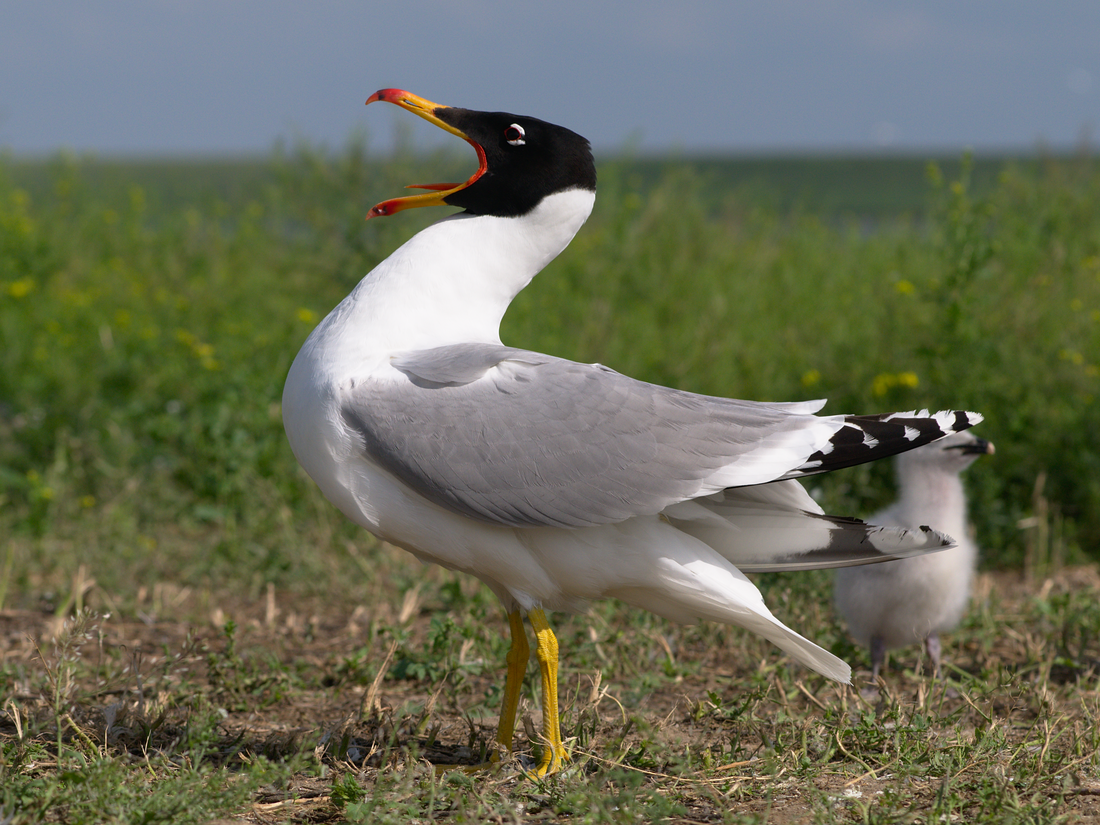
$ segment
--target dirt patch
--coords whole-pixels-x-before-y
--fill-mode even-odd
[[[13,742],[36,723],[45,729],[62,708],[71,735],[132,756],[173,748],[199,706],[215,707],[220,715],[215,762],[264,756],[275,761],[311,753],[328,771],[297,773],[284,787],[261,789],[244,821],[331,821],[339,815],[331,799],[333,777],[351,774],[366,786],[395,773],[430,770],[428,765],[476,764],[486,759],[495,731],[495,713],[486,702],[503,678],[503,659],[463,671],[462,650],[453,673],[416,673],[431,646],[434,611],[406,605],[400,645],[377,630],[361,607],[325,604],[281,606],[276,593],[255,603],[221,603],[206,621],[188,622],[150,616],[101,616],[79,628],[41,611],[0,611],[0,662],[8,682],[0,738]],[[685,821],[722,821],[718,811],[764,814],[771,823],[796,823],[854,817],[877,799],[903,792],[916,806],[943,793],[942,772],[930,768],[927,780],[909,774],[900,792],[888,765],[905,761],[890,733],[893,726],[929,724],[930,753],[997,735],[1007,771],[1013,749],[1039,747],[1077,729],[1080,743],[1097,705],[1095,643],[1063,655],[1050,652],[1050,636],[1022,622],[1028,600],[1100,590],[1100,575],[1092,567],[1065,570],[1043,582],[1026,583],[1016,574],[983,574],[976,588],[976,609],[1001,633],[959,632],[946,649],[956,674],[1003,681],[1003,689],[984,692],[930,681],[921,675],[916,651],[902,652],[876,691],[862,671],[853,689],[776,668],[777,653],[764,646],[754,658],[737,645],[713,645],[690,635],[650,642],[653,649],[693,665],[650,682],[568,667],[570,652],[563,644],[562,696],[576,760],[591,772],[618,766],[638,772],[678,800]],[[1047,791],[1064,812],[1086,822],[1100,814],[1100,786],[1085,753],[1058,772]],[[503,771],[478,779],[504,794],[528,782],[508,763]],[[1001,769],[988,763],[955,766],[952,781]],[[952,731],[935,729],[936,718],[952,718]],[[416,660],[402,672],[396,666],[402,655]],[[528,723],[539,716],[526,707]]]

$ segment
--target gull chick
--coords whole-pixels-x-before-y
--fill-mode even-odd
[[[896,457],[900,497],[894,504],[870,517],[868,523],[914,529],[927,524],[955,538],[958,545],[940,552],[872,565],[838,569],[835,590],[836,605],[856,641],[870,648],[873,678],[879,675],[887,650],[923,641],[931,661],[934,675],[939,673],[941,648],[938,634],[954,628],[965,613],[978,553],[968,531],[965,494],[960,474],[980,456],[994,453],[994,444],[965,430]]]

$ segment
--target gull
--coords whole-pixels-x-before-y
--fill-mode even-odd
[[[496,741],[511,753],[517,708],[530,649],[522,617],[533,629],[542,685],[543,747],[533,774],[543,776],[560,770],[569,757],[561,737],[557,691],[558,647],[546,611],[582,611],[593,599],[614,598],[678,622],[709,620],[749,628],[829,679],[849,682],[849,666],[778,621],[744,573],[860,564],[940,549],[951,541],[936,531],[873,527],[855,519],[826,516],[795,479],[895,454],[976,424],[979,414],[951,411],[862,416],[816,416],[825,402],[761,403],[698,395],[634,380],[599,364],[582,364],[502,344],[499,323],[512,299],[567,246],[589,215],[595,198],[596,171],[588,140],[565,128],[528,116],[442,106],[401,89],[382,89],[367,100],[396,105],[467,141],[478,155],[478,169],[463,183],[412,185],[427,192],[377,204],[368,219],[434,204],[463,208],[417,234],[371,271],[315,328],[292,363],[283,394],[284,424],[294,455],[329,500],[354,522],[417,558],[480,578],[502,602],[512,637]]]
[[[901,495],[894,504],[870,517],[872,523],[908,527],[930,524],[956,538],[956,546],[939,552],[875,565],[839,569],[836,574],[835,602],[854,639],[871,650],[872,678],[877,678],[884,663],[887,650],[923,641],[932,665],[933,676],[940,672],[941,648],[938,634],[955,628],[965,612],[978,553],[968,531],[965,494],[959,474],[981,456],[994,453],[994,444],[969,432],[961,432],[896,457],[896,471]]]

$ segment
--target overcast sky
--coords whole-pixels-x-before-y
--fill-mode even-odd
[[[1100,4],[1097,0],[888,2],[884,0],[770,0],[754,3],[677,0],[620,2],[444,0],[331,0],[137,0],[65,2],[14,0],[6,4],[0,25],[0,148],[39,155],[63,148],[99,154],[266,153],[280,137],[339,147],[359,128],[379,150],[391,145],[398,116],[412,129],[416,145],[428,145],[442,133],[392,106],[362,106],[368,95],[383,86],[405,88],[438,103],[532,115],[567,126],[590,138],[598,150],[680,151],[901,150],[1019,150],[1078,146],[1100,123]]]

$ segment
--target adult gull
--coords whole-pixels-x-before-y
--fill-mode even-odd
[[[312,332],[291,367],[283,394],[284,423],[294,454],[329,500],[359,525],[421,559],[478,577],[501,599],[512,639],[497,735],[499,746],[511,752],[517,708],[529,650],[522,616],[532,625],[541,675],[544,746],[534,774],[557,772],[568,758],[560,730],[557,689],[558,650],[545,611],[580,611],[593,599],[615,598],[679,622],[709,620],[741,626],[762,635],[808,667],[842,683],[851,677],[848,665],[776,620],[744,572],[843,566],[908,556],[949,546],[951,539],[933,530],[873,527],[855,519],[826,516],[795,479],[888,456],[967,428],[981,419],[972,412],[816,416],[824,402],[760,403],[692,394],[631,379],[599,364],[582,364],[506,346],[499,339],[500,320],[515,295],[573,239],[593,208],[597,174],[588,142],[570,130],[531,117],[442,106],[399,89],[383,89],[367,100],[393,103],[466,140],[478,154],[478,170],[464,183],[416,185],[425,193],[379,203],[367,217],[391,215],[408,208],[445,204],[465,210],[422,230],[371,271]]]

